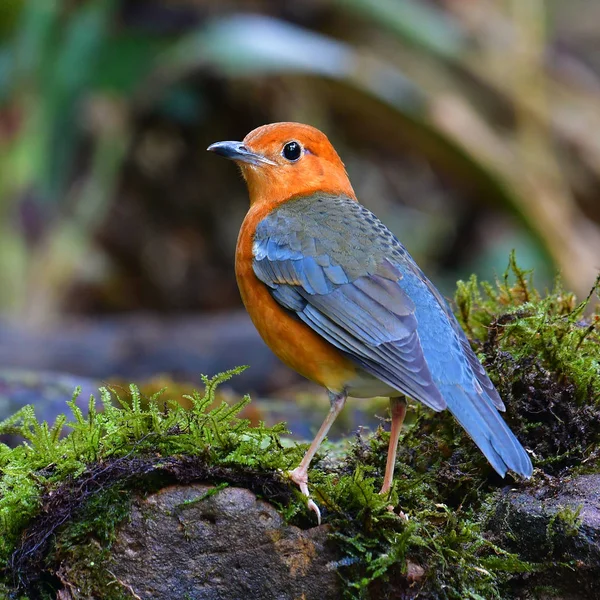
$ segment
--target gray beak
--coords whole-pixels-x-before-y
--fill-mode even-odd
[[[206,150],[212,152],[231,160],[256,165],[266,164],[273,165],[277,165],[274,162],[259,154],[251,152],[242,142],[236,141],[224,141],[211,144]]]

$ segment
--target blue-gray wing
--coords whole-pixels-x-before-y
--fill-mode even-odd
[[[376,249],[357,240],[354,249],[344,235],[329,224],[304,218],[300,221],[279,208],[278,214],[270,215],[258,225],[254,241],[254,271],[257,277],[268,286],[275,300],[368,372],[398,391],[420,401],[435,410],[446,408],[446,403],[434,382],[421,346],[413,302],[398,283],[402,278],[401,270]]]

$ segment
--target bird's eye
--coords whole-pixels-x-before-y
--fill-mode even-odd
[[[299,159],[302,153],[302,148],[300,144],[296,141],[292,141],[285,144],[282,151],[282,155],[289,161],[295,161]]]

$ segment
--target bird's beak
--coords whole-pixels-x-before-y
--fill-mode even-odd
[[[276,163],[268,159],[262,155],[251,151],[241,142],[235,141],[223,141],[211,144],[207,149],[207,150],[234,161],[239,162],[247,163],[258,166],[263,164],[276,165]]]

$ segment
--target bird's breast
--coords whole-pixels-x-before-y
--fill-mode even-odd
[[[253,256],[252,249],[254,234],[257,225],[267,212],[259,209],[251,209],[241,227],[236,252],[236,278],[243,302],[254,324],[264,341],[283,362],[305,377],[335,392],[339,392],[346,388],[349,382],[356,380],[358,370],[355,364],[345,357],[332,345],[278,304],[267,288],[256,276],[253,269]]]

